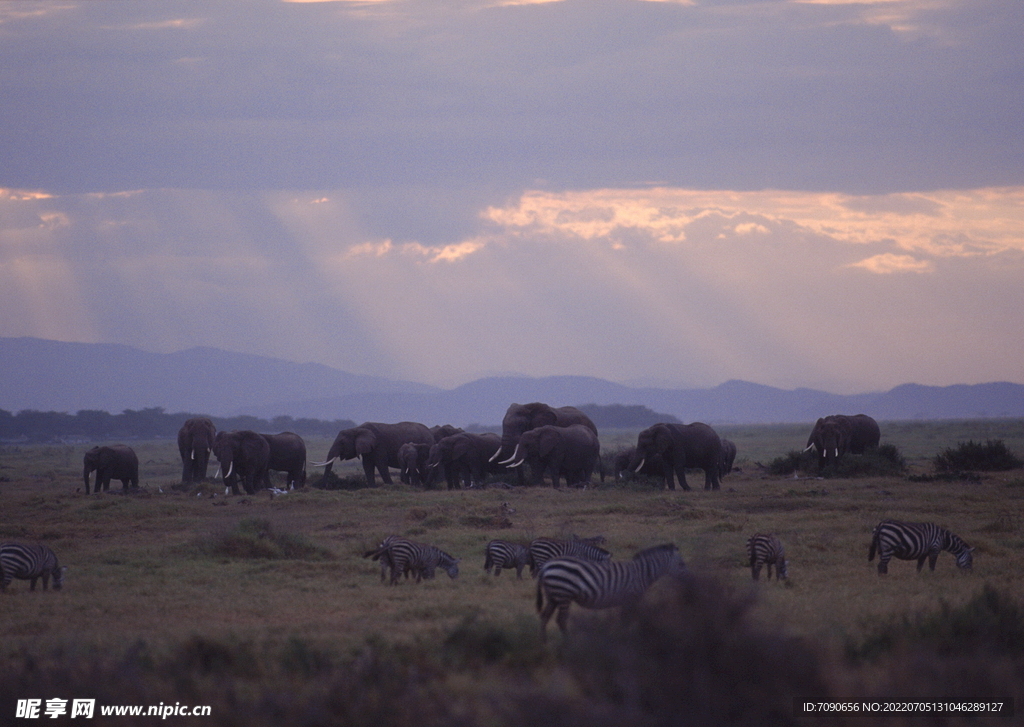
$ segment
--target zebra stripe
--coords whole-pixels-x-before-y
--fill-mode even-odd
[[[417,584],[423,578],[429,579],[434,577],[436,568],[441,567],[453,579],[458,577],[458,559],[434,546],[409,540],[403,537],[393,535],[385,539],[378,548],[365,554],[364,557],[372,557],[381,559],[382,579],[385,566],[390,568],[390,584],[396,585],[401,575],[412,573]]]
[[[522,579],[522,571],[527,562],[529,553],[525,545],[496,539],[489,542],[486,547],[484,568],[489,574],[493,568],[493,576],[499,576],[503,568],[507,569],[516,568],[517,578]]]
[[[921,571],[926,559],[929,560],[930,569],[934,571],[939,552],[946,550],[955,556],[957,566],[962,569],[971,570],[973,563],[972,548],[958,536],[946,529],[932,523],[913,523],[894,520],[883,520],[875,527],[869,551],[869,562],[873,561],[877,551],[879,557],[878,574],[886,574],[889,560],[893,557],[904,560],[918,560],[917,571]]]
[[[0,590],[5,590],[14,578],[30,581],[30,590],[35,590],[37,580],[42,578],[43,590],[47,590],[52,575],[54,590],[60,590],[63,583],[63,574],[66,569],[60,566],[56,556],[49,547],[42,545],[29,545],[17,543],[0,544]]]
[[[787,570],[788,562],[785,558],[784,548],[780,540],[773,534],[765,534],[757,533],[747,540],[747,549],[752,578],[758,580],[762,566],[767,566],[767,578],[771,580],[773,564],[776,569],[776,579],[787,579],[788,575]]]
[[[570,604],[574,602],[586,609],[601,609],[619,606],[630,607],[635,606],[654,582],[671,571],[681,572],[685,567],[674,544],[665,544],[641,551],[630,561],[594,561],[571,557],[552,558],[540,570],[537,587],[536,607],[540,615],[541,640],[546,641],[546,626],[553,613],[558,610],[556,621],[563,634],[566,630]]]
[[[532,541],[529,546],[527,563],[529,564],[531,577],[535,577],[539,569],[548,561],[553,558],[566,557],[573,557],[596,561],[603,561],[610,560],[611,554],[606,550],[586,540],[562,540],[542,537]]]

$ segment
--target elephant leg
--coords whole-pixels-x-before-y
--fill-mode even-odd
[[[389,468],[386,461],[378,464],[377,469],[381,476],[382,482],[385,484],[392,484],[393,482],[390,473]]]
[[[375,472],[374,474],[375,466],[369,455],[362,455],[362,463],[367,484],[370,487],[375,486]]]
[[[681,489],[685,491],[689,491],[691,489],[686,479],[685,466],[680,466],[676,471],[676,475],[678,478]]]

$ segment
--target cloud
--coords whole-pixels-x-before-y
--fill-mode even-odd
[[[849,265],[852,267],[859,267],[874,273],[887,274],[905,272],[924,273],[934,271],[934,265],[927,261],[918,260],[908,255],[898,255],[891,253],[883,253]]]

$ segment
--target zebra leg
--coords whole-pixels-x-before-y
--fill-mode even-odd
[[[752,579],[756,581],[759,580],[759,576],[762,566],[759,564],[752,564],[751,567]]]
[[[930,570],[934,572],[937,560],[939,553],[938,551],[934,551],[929,554],[929,560]]]
[[[556,605],[549,600],[540,613],[540,636],[542,644],[546,642],[546,627],[548,622],[555,611]]]
[[[568,620],[570,603],[567,602],[558,607],[558,612],[556,618],[556,623],[558,624],[560,631],[564,634],[567,630],[567,624]]]

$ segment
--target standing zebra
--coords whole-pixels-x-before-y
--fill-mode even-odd
[[[589,609],[601,609],[619,606],[629,609],[636,605],[650,586],[661,577],[672,571],[682,572],[685,567],[673,543],[652,547],[640,552],[630,561],[594,561],[571,557],[554,558],[546,562],[539,573],[535,606],[540,614],[541,639],[546,642],[546,624],[557,609],[556,621],[563,634],[566,630],[570,603],[575,601],[579,606]]]
[[[458,559],[434,546],[409,540],[400,536],[388,536],[376,550],[367,552],[364,557],[372,557],[381,559],[383,577],[383,568],[390,566],[390,585],[396,585],[401,575],[411,572],[418,584],[423,578],[433,578],[437,567],[441,567],[453,579],[458,577]]]
[[[611,559],[611,554],[606,550],[586,540],[562,540],[542,537],[533,540],[529,545],[527,562],[530,568],[531,577],[535,577],[538,571],[548,560],[558,557],[574,557],[597,561],[605,561]]]
[[[773,534],[767,534],[757,533],[747,540],[747,549],[752,578],[758,580],[762,566],[766,566],[768,580],[772,578],[772,566],[776,567],[776,579],[787,579],[788,575],[787,570],[788,562],[785,558],[784,548],[780,540]]]
[[[382,584],[385,580],[387,571],[394,568],[391,558],[389,550],[392,543],[401,538],[401,536],[393,535],[389,535],[375,548],[364,553],[363,557],[375,560],[379,560],[381,568],[380,577]],[[405,576],[408,577],[408,571]]]
[[[522,579],[522,571],[527,562],[529,553],[525,545],[496,539],[490,541],[486,547],[484,570],[489,573],[493,567],[493,576],[499,576],[503,568],[509,569],[516,568],[517,578]]]
[[[971,570],[973,562],[972,549],[957,535],[933,523],[913,523],[894,520],[883,520],[875,527],[869,551],[869,562],[873,561],[876,551],[879,555],[878,574],[887,574],[888,561],[893,557],[904,560],[918,559],[917,572],[921,571],[926,559],[929,560],[930,569],[934,572],[938,554],[944,549],[955,556],[957,566],[962,569]]]
[[[0,545],[0,589],[5,591],[12,579],[30,580],[30,590],[35,590],[37,579],[42,578],[43,590],[47,590],[52,575],[54,590],[60,590],[63,583],[63,574],[66,568],[59,565],[57,558],[49,547],[42,545],[29,545],[11,542]]]

